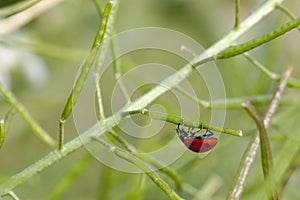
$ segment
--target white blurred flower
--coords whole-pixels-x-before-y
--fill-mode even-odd
[[[0,46],[0,79],[1,83],[2,83],[8,87],[10,87],[11,83],[10,72],[15,68],[20,68],[23,73],[25,78],[31,86],[36,87],[40,87],[47,82],[48,78],[48,71],[44,62],[39,56],[23,51],[17,49],[9,48],[4,46]]]

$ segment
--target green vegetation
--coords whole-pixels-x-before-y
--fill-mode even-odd
[[[195,199],[298,199],[300,183],[298,170],[300,165],[299,106],[300,73],[299,62],[299,19],[300,7],[298,1],[271,0],[261,3],[254,1],[192,1],[166,0],[142,1],[134,0],[124,1],[82,0],[72,1],[54,0],[48,5],[46,0],[0,1],[0,14],[3,18],[0,24],[0,199],[65,199]],[[219,141],[212,151],[198,154],[188,150],[178,137],[176,128],[179,123],[184,123],[186,131],[194,131],[198,138],[208,138],[201,135],[211,132]],[[16,13],[27,21],[17,20]]]

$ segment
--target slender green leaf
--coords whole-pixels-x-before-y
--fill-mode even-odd
[[[2,83],[0,83],[0,91],[2,94],[4,98],[15,110],[24,120],[31,128],[34,132],[38,138],[39,138],[44,142],[49,145],[53,147],[55,144],[55,142],[49,134],[37,123],[29,113],[25,107],[21,104],[11,92],[4,87]]]
[[[216,55],[216,59],[224,59],[239,55],[257,47],[274,39],[299,26],[300,24],[300,18],[295,18],[297,19],[292,20],[271,32],[253,39],[247,42],[234,46],[229,47],[224,50]]]

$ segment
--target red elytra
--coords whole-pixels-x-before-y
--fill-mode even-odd
[[[176,129],[177,132],[180,139],[185,145],[187,147],[193,152],[202,153],[209,151],[215,147],[218,141],[218,139],[214,137],[212,137],[214,133],[207,129],[204,135],[195,136],[197,135],[195,134],[199,132],[203,129],[198,127],[196,131],[194,127],[188,127],[188,128],[187,132],[183,127],[184,126],[182,122],[182,124],[178,124],[178,126]],[[180,125],[182,125],[181,129],[180,126]],[[209,132],[209,134],[206,133]]]
[[[203,153],[209,151],[215,147],[217,143],[217,138],[210,137],[208,138],[202,137],[204,138],[197,139],[190,137],[192,138],[190,138],[187,137],[182,140],[185,145],[191,150],[195,152],[198,152]]]

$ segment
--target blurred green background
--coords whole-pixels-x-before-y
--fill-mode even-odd
[[[58,138],[58,120],[73,84],[80,65],[86,56],[98,29],[99,15],[92,1],[82,0],[67,0],[48,11],[14,33],[0,37],[1,47],[16,51],[29,51],[34,46],[34,53],[40,57],[45,64],[47,78],[39,85],[28,81],[22,70],[23,63],[19,62],[5,75],[10,77],[10,88],[38,122],[56,139]],[[128,0],[122,2],[120,6],[115,31],[119,32],[134,28],[152,26],[173,29],[189,36],[201,44],[205,49],[228,33],[234,25],[234,1],[217,0],[213,1],[154,0],[150,1]],[[211,199],[225,199],[233,180],[243,153],[256,126],[243,109],[227,109],[225,127],[244,130],[244,137],[238,138],[227,135],[221,135],[218,146],[206,157],[200,160],[195,153],[188,151],[169,167],[176,170],[183,181],[197,189],[211,185],[216,191]],[[88,165],[59,199],[154,199],[166,199],[165,194],[144,175],[126,173],[113,170],[92,158]],[[25,122],[17,114],[11,122],[5,140],[4,145],[0,151],[0,183],[44,156],[52,150],[37,139]],[[223,79],[228,98],[273,94],[278,83],[270,80],[245,59],[240,56],[216,62]],[[82,148],[31,179],[14,190],[21,199],[48,199],[55,187],[86,154],[86,150]],[[294,30],[283,37],[252,51],[251,54],[271,70],[279,74],[283,72],[287,64],[295,67],[293,77],[300,78],[299,73],[299,32]],[[290,132],[299,131],[299,103],[286,101],[277,111],[277,119],[270,129],[272,147],[275,159],[281,147],[282,142],[288,140]],[[288,19],[281,12],[275,11],[254,27],[239,40],[243,41],[270,31]],[[147,151],[163,145],[171,138],[176,137],[175,125],[166,124],[161,135],[145,143],[132,140],[138,148]],[[259,157],[252,171],[243,199],[257,199],[261,197],[257,191],[263,180]],[[298,199],[300,195],[300,171],[296,169],[282,194],[283,199]],[[110,113],[110,87],[115,84],[111,70],[101,83],[104,95],[105,112]],[[123,70],[127,71],[136,64],[153,60],[146,54],[136,54],[123,61]],[[241,1],[241,16],[242,20],[250,14],[258,2],[253,0]],[[169,113],[177,114],[177,104],[168,102],[172,94],[167,94],[156,101],[165,104]],[[66,122],[66,141],[78,136],[72,117]],[[162,55],[151,54],[155,60],[162,60],[177,69],[185,64],[177,60],[168,60]],[[284,2],[296,15],[300,12],[300,2],[296,0]],[[190,77],[199,96],[203,97],[201,89],[205,90],[205,86],[198,85],[200,77]],[[11,107],[0,98],[0,117],[4,117]],[[260,113],[264,114],[269,104],[257,104]],[[299,91],[295,89],[288,89],[285,94],[298,95]],[[147,123],[147,119],[136,117],[137,123]],[[144,87],[135,95],[139,96],[150,88]],[[191,196],[183,191],[182,196],[190,200]],[[166,180],[173,186],[173,182],[163,175]],[[28,42],[20,42],[20,38],[26,38]],[[204,120],[210,118],[203,113]],[[216,184],[208,184],[214,180]],[[106,2],[103,1],[103,9]]]

